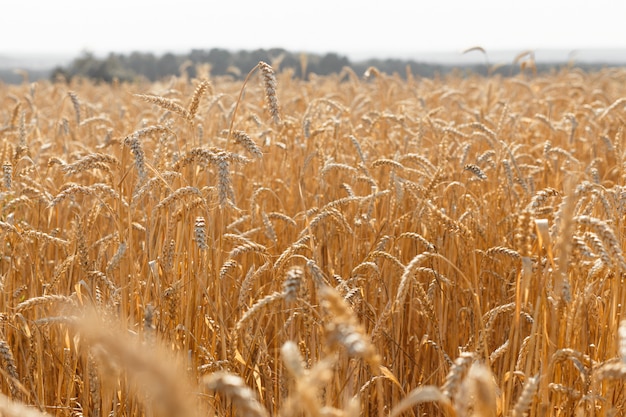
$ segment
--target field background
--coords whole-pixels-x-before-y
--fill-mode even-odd
[[[261,64],[253,69],[245,82],[209,76],[209,68],[198,68],[198,78],[174,77],[160,82],[97,84],[75,78],[70,84],[42,81],[16,86],[0,85],[1,184],[0,205],[0,277],[2,414],[46,414],[67,416],[254,415],[370,416],[423,415],[622,415],[626,369],[626,326],[620,326],[625,303],[623,242],[626,207],[623,134],[626,99],[626,71],[617,68],[588,73],[574,69],[535,75],[532,62],[521,62],[522,73],[514,77],[453,74],[434,78],[387,76],[372,68],[360,75],[346,69],[340,74],[303,80]]]

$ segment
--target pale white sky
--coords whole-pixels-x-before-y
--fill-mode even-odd
[[[416,1],[406,0],[318,0],[311,1],[285,0],[231,0],[209,1],[179,0],[1,0],[2,10],[0,17],[0,55],[20,53],[59,53],[77,55],[85,49],[96,53],[140,51],[166,52],[188,52],[191,48],[208,49],[216,47],[234,50],[279,47],[293,51],[336,52],[352,57],[409,57],[425,51],[459,52],[472,46],[483,46],[488,52],[498,50],[557,49],[626,48],[626,0],[445,0]]]

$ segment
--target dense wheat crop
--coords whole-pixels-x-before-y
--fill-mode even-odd
[[[0,384],[1,415],[124,416],[360,416],[439,415],[522,416],[623,415],[626,407],[626,321],[621,324],[626,306],[624,242],[626,227],[625,69],[586,73],[571,69],[544,75],[523,74],[510,78],[453,75],[434,79],[382,75],[372,68],[364,77],[347,70],[337,76],[300,80],[261,63],[244,82],[228,79],[179,77],[157,83],[95,85],[85,80],[0,87],[0,245]]]

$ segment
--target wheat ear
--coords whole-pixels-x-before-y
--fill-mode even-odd
[[[6,340],[3,337],[0,341],[0,358],[4,367],[6,374],[9,378],[9,383],[11,394],[15,397],[18,393],[18,389],[15,383],[19,384],[19,377],[15,360],[10,346]]]
[[[461,382],[465,377],[469,369],[475,358],[475,354],[468,352],[462,352],[458,358],[454,362],[447,375],[444,383],[441,389],[442,393],[448,398],[453,399],[459,387]]]
[[[192,120],[193,118],[189,111],[183,107],[179,104],[172,100],[164,97],[153,95],[134,94],[134,96],[145,101],[156,105],[164,109],[172,112],[177,114],[183,118],[187,120]]]
[[[242,378],[236,375],[224,372],[217,372],[203,378],[203,383],[209,389],[220,393],[231,399],[232,402],[242,415],[253,417],[269,417],[267,410],[265,410],[256,397],[253,390],[246,385]]]
[[[251,138],[244,131],[236,131],[232,132],[236,144],[240,144],[249,152],[256,158],[262,158],[263,154],[261,150]]]
[[[276,91],[277,84],[274,71],[270,65],[262,61],[260,61],[247,75],[242,85],[239,96],[232,113],[231,117],[231,121],[229,129],[228,140],[232,137],[235,118],[240,103],[242,99],[246,84],[257,69],[258,69],[262,72],[264,88],[269,112],[273,118],[273,120],[276,124],[280,124],[280,121],[278,101]]]
[[[8,161],[5,161],[2,166],[3,181],[4,187],[7,190],[11,190],[12,184],[13,172],[13,168],[12,164]]]
[[[526,412],[530,409],[531,404],[539,383],[539,377],[535,376],[528,379],[524,385],[522,392],[515,405],[513,410],[512,417],[523,417]]]
[[[77,125],[80,125],[81,118],[80,105],[77,94],[75,92],[71,91],[69,92],[68,93],[68,97],[69,96],[73,106],[75,112],[76,120]]]
[[[196,114],[198,110],[201,96],[208,91],[212,94],[212,88],[210,82],[207,80],[203,80],[197,87],[194,92],[187,111],[188,120],[192,121]]]
[[[279,106],[276,92],[277,82],[273,68],[268,64],[261,61],[258,65],[261,71],[263,78],[263,83],[265,90],[267,103],[269,112],[272,117],[275,124],[280,124]]]
[[[328,340],[330,345],[338,344],[344,347],[349,355],[362,358],[376,370],[380,362],[380,358],[376,352],[376,350],[353,311],[335,288],[324,286],[318,291],[322,300],[322,304],[328,313],[330,320],[325,324]]]

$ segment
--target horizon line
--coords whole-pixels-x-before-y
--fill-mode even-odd
[[[464,51],[445,50],[381,51],[372,50],[368,52],[364,50],[347,53],[329,50],[325,52],[311,51],[296,51],[281,47],[245,49],[241,49],[217,47],[191,48],[184,50],[154,50],[94,51],[87,49],[75,53],[67,52],[25,52],[19,51],[0,52],[0,68],[8,68],[27,64],[42,69],[66,64],[86,53],[91,53],[97,57],[105,57],[111,54],[129,55],[135,52],[162,55],[169,53],[177,55],[190,53],[194,50],[205,50],[220,49],[235,53],[246,51],[281,49],[294,54],[304,53],[314,55],[336,54],[347,58],[356,64],[373,60],[400,60],[415,61],[423,63],[448,65],[497,64],[514,61],[516,57],[522,57],[526,55],[533,55],[536,63],[566,63],[570,62],[622,64],[626,63],[626,48],[578,48],[574,49],[562,48],[528,48],[524,50],[510,49],[498,49],[488,50],[478,47],[465,49]]]

